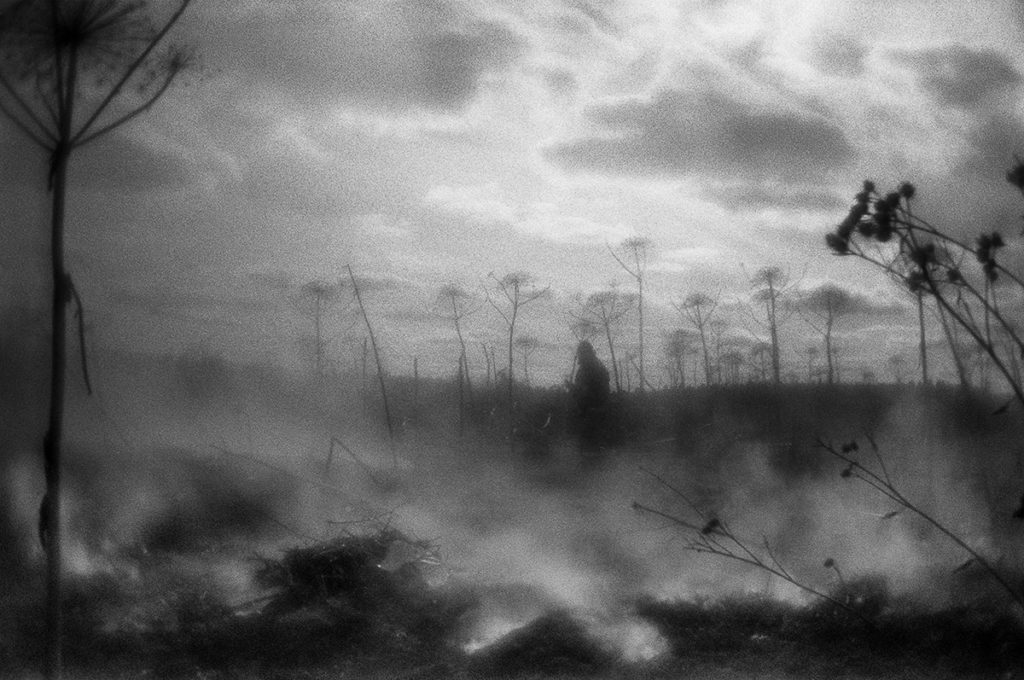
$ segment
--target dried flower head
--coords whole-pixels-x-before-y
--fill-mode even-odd
[[[826,244],[832,251],[839,255],[845,255],[849,254],[849,246],[848,235],[845,239],[839,233],[828,233],[826,236]]]
[[[911,249],[909,256],[912,262],[920,268],[924,269],[936,261],[936,251],[934,243],[926,243]]]
[[[906,282],[909,290],[915,293],[921,290],[925,284],[925,278],[923,273],[919,270],[913,270],[906,278]]]
[[[892,214],[887,210],[882,211],[876,211],[874,215],[874,221],[879,230],[891,230],[892,226]]]
[[[720,527],[721,525],[720,521],[716,518],[711,518],[705,525],[701,530],[701,535],[706,535],[710,534]]]
[[[857,230],[859,234],[867,238],[873,238],[877,232],[878,227],[876,223],[871,221],[862,221],[857,223]]]

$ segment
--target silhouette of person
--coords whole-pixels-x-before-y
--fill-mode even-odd
[[[576,370],[570,390],[574,402],[576,427],[579,435],[580,449],[584,452],[598,452],[603,438],[603,428],[610,396],[609,372],[598,358],[590,341],[581,341],[576,352]]]

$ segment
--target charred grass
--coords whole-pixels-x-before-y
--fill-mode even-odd
[[[122,677],[278,679],[297,678],[706,678],[1017,678],[1024,665],[1024,628],[1018,615],[996,601],[935,610],[913,602],[891,600],[881,576],[854,580],[832,595],[854,604],[864,619],[826,602],[799,605],[754,595],[680,601],[639,600],[632,614],[654,626],[667,643],[667,652],[650,660],[629,662],[589,629],[586,620],[567,610],[552,610],[473,653],[465,652],[466,628],[479,603],[472,587],[430,587],[410,563],[392,572],[378,568],[381,552],[397,535],[388,530],[289,550],[274,558],[263,558],[254,566],[266,593],[259,601],[229,604],[211,593],[200,576],[173,578],[169,573],[147,575],[158,584],[107,575],[70,579],[65,602],[68,676],[74,678]],[[8,596],[4,604],[14,623],[5,629],[1,670],[5,677],[31,677],[40,657],[39,601]]]
[[[801,606],[759,597],[747,596],[708,601],[668,602],[646,601],[638,604],[639,615],[655,624],[669,643],[672,655],[677,661],[704,666],[726,668],[755,675],[772,671],[784,677],[859,677],[878,678],[901,677],[900,672],[916,674],[908,677],[1017,677],[1014,673],[1024,667],[1024,631],[1018,618],[1004,608],[992,608],[982,605],[933,610],[909,602],[889,604],[868,623],[826,603]]]

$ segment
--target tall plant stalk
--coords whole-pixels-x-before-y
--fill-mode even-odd
[[[82,302],[66,268],[65,243],[69,161],[77,149],[119,128],[154,106],[189,63],[186,51],[174,47],[159,57],[154,53],[192,1],[181,0],[164,23],[155,29],[144,15],[145,5],[125,0],[54,0],[33,2],[24,0],[7,4],[0,14],[0,113],[49,157],[47,188],[50,193],[50,372],[47,429],[43,439],[43,461],[46,489],[40,512],[40,535],[47,556],[47,585],[45,677],[53,679],[62,675],[62,480],[61,476],[67,353],[67,306],[73,299],[79,308],[79,341],[84,342]],[[97,89],[91,82],[112,83]]]
[[[389,445],[391,452],[393,469],[397,469],[397,454],[392,417],[388,396],[383,365],[376,337],[363,302],[358,284],[350,265],[347,265],[348,274],[362,316],[366,327],[376,366],[378,382],[381,393],[386,426],[389,440]]]

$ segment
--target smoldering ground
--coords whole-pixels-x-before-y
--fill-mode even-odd
[[[569,612],[616,654],[635,661],[665,654],[670,646],[651,622],[636,616],[638,600],[702,602],[736,594],[810,606],[815,599],[797,586],[736,560],[695,553],[684,528],[669,519],[632,510],[634,501],[692,522],[696,511],[723,520],[754,549],[765,547],[797,580],[825,592],[867,575],[882,575],[891,598],[942,610],[996,592],[960,550],[918,517],[890,503],[864,484],[841,477],[842,464],[814,446],[816,437],[871,438],[900,488],[1001,566],[1021,563],[1020,529],[1011,516],[1021,479],[1012,442],[1018,431],[978,410],[979,425],[964,421],[963,410],[908,393],[882,407],[855,409],[857,397],[844,397],[845,416],[815,414],[813,424],[764,431],[746,409],[662,410],[681,428],[672,437],[637,436],[606,451],[598,460],[584,459],[569,435],[512,447],[485,424],[458,439],[452,426],[452,407],[439,399],[412,408],[392,449],[374,404],[342,377],[312,379],[254,366],[237,366],[209,355],[180,358],[98,353],[94,360],[95,395],[76,389],[70,401],[66,463],[67,568],[71,579],[105,578],[109,587],[132,588],[133,598],[85,598],[90,624],[108,630],[161,625],[165,613],[146,606],[176,588],[226,608],[249,607],[262,595],[256,556],[272,558],[291,548],[388,525],[434,549],[429,560],[403,555],[399,544],[380,563],[389,570],[415,559],[426,582],[472,588],[476,605],[464,615],[457,643],[477,654],[507,634],[553,611]],[[43,556],[34,531],[42,484],[35,448],[44,409],[32,367],[39,357],[23,355],[3,397],[12,419],[5,419],[2,531],[8,602],[38,589]],[[701,397],[691,392],[664,397],[667,404]]]

